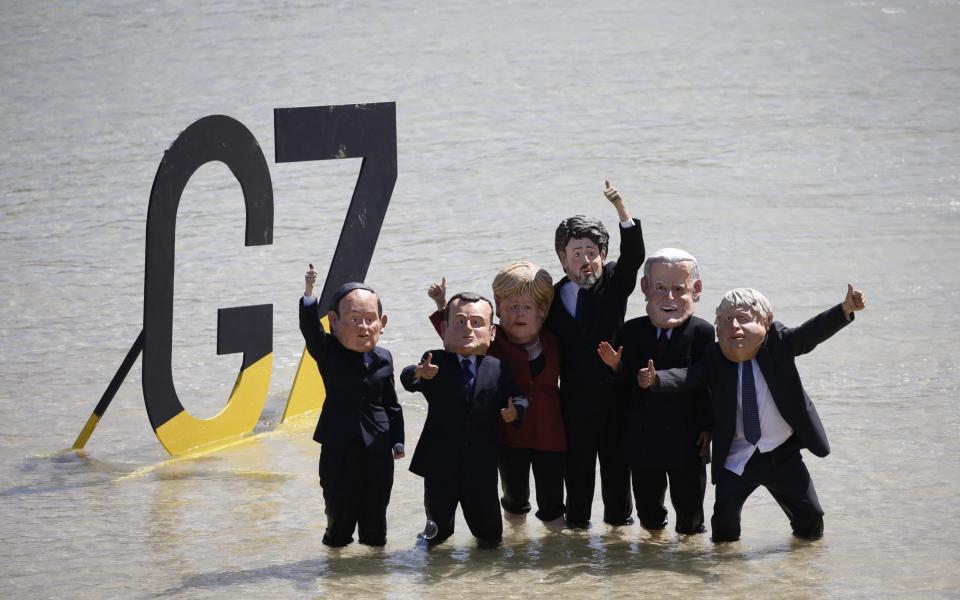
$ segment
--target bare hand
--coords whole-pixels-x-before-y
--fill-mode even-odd
[[[432,353],[427,353],[422,363],[418,364],[414,372],[417,378],[425,380],[430,380],[434,378],[439,371],[439,367],[431,363],[432,357]]]
[[[304,295],[308,297],[313,296],[313,292],[317,279],[317,272],[314,268],[314,264],[310,263],[308,265],[309,269],[305,275],[305,290]]]
[[[393,458],[396,460],[405,457],[404,445],[401,443],[396,443],[393,448]]]
[[[620,194],[617,189],[611,186],[609,180],[605,180],[605,186],[604,195],[610,202],[615,204],[622,201]]]
[[[623,350],[623,346],[620,346],[618,350],[614,351],[613,347],[606,341],[602,341],[597,348],[597,352],[602,361],[610,368],[615,371],[618,369]]]
[[[654,384],[656,380],[656,373],[653,360],[649,359],[646,368],[638,369],[637,381],[640,388],[644,389],[648,388]]]
[[[443,276],[441,282],[431,284],[428,290],[428,295],[436,304],[438,310],[444,310],[446,305],[446,281],[445,276]]]
[[[861,290],[853,288],[852,284],[848,283],[848,288],[846,296],[843,302],[843,310],[845,315],[849,315],[853,312],[863,310],[865,307],[865,296]]]
[[[500,411],[502,419],[507,423],[511,423],[516,420],[518,415],[517,410],[513,404],[512,398],[508,398],[508,402],[507,407]]]
[[[696,443],[699,448],[699,452],[700,456],[704,457],[708,456],[709,451],[709,447],[711,439],[711,431],[702,431],[699,435]]]

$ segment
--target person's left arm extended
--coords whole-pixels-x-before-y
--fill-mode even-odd
[[[820,343],[828,339],[854,320],[854,313],[864,309],[866,304],[866,298],[862,291],[849,284],[846,296],[843,302],[817,315],[795,328],[782,327],[780,333],[785,342],[789,343],[795,356],[810,352]]]
[[[635,289],[638,272],[645,258],[645,249],[640,221],[631,217],[618,190],[610,185],[609,181],[605,181],[606,188],[604,192],[605,197],[613,204],[617,211],[620,222],[619,228],[620,238],[620,254],[616,261],[612,283],[628,295]]]

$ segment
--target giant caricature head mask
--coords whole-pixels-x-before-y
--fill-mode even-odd
[[[335,309],[328,312],[331,328],[336,338],[344,347],[357,352],[369,352],[377,345],[380,335],[387,324],[387,316],[382,314],[382,304],[373,289],[358,283],[348,283],[337,290],[332,300]]]
[[[465,355],[485,355],[495,336],[495,327],[493,323],[493,307],[489,300],[478,295],[470,293],[460,293],[453,296],[446,305],[445,316],[441,329],[445,350]]]
[[[590,288],[596,283],[601,274],[604,261],[607,255],[609,239],[609,235],[602,222],[597,219],[580,215],[576,215],[561,222],[555,233],[555,248],[559,259],[566,275],[581,288]]]
[[[664,248],[657,251],[647,258],[644,268],[644,274],[640,282],[642,291],[647,301],[646,310],[651,321],[657,328],[670,329],[681,325],[694,313],[695,305],[700,299],[702,288],[699,266],[695,258],[685,251],[672,248]]]
[[[717,306],[715,323],[719,346],[724,356],[732,362],[742,362],[750,360],[755,357],[763,342],[773,319],[773,313],[769,302],[763,294],[751,288],[737,288],[726,293]]]
[[[554,293],[552,278],[548,272],[537,265],[527,261],[517,261],[504,266],[496,275],[492,284],[497,316],[499,317],[499,328],[508,340],[516,344],[527,344],[537,339],[553,299]]]

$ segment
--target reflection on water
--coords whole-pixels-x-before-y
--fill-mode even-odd
[[[960,390],[960,227],[957,35],[960,7],[956,2],[694,2],[444,4],[443,8],[409,3],[247,5],[165,2],[101,5],[6,2],[0,10],[0,288],[0,535],[0,570],[10,597],[367,597],[690,596],[733,597],[956,596],[959,545],[949,525],[960,520],[955,448]],[[180,204],[177,226],[173,374],[183,405],[198,415],[217,414],[234,383],[241,357],[216,355],[217,308],[274,303],[274,369],[266,407],[253,440],[202,457],[170,461],[155,439],[144,410],[137,364],[83,452],[61,452],[79,431],[142,325],[144,212],[162,150],[192,121],[207,114],[228,114],[245,123],[271,157],[274,107],[397,101],[399,178],[367,279],[382,296],[389,321],[383,341],[401,368],[435,345],[425,288],[445,274],[451,289],[487,290],[497,268],[515,258],[534,260],[560,276],[551,236],[561,217],[594,213],[615,229],[615,215],[600,193],[607,177],[643,223],[647,247],[681,246],[700,258],[705,290],[697,313],[706,319],[725,289],[750,284],[771,298],[777,319],[793,326],[843,298],[847,280],[865,289],[870,305],[851,326],[797,362],[830,436],[832,456],[807,461],[827,516],[823,541],[796,542],[778,505],[761,489],[745,504],[742,542],[716,547],[706,538],[599,524],[584,532],[549,530],[534,518],[506,523],[503,548],[479,551],[461,519],[452,540],[429,552],[415,541],[423,522],[422,481],[398,461],[386,548],[329,550],[321,545],[324,520],[311,422],[276,429],[303,348],[294,309],[306,264],[328,265],[361,160],[270,164],[275,196],[274,245],[245,248],[240,187],[222,164],[204,166],[192,177]],[[426,413],[422,398],[401,392],[411,456]],[[635,292],[627,316],[644,314],[642,298]]]

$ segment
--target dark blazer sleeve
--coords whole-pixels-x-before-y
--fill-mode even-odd
[[[671,392],[679,392],[699,389],[708,385],[707,361],[703,359],[686,368],[677,368],[656,372],[657,380],[651,388],[656,391]]]
[[[617,259],[611,282],[612,285],[628,295],[633,292],[636,286],[638,272],[645,258],[645,249],[640,220],[633,219],[634,226],[627,228],[619,226],[620,240],[620,255]]]
[[[782,339],[792,348],[794,356],[796,356],[810,352],[820,343],[828,339],[844,327],[851,323],[853,319],[848,320],[842,308],[842,304],[839,304],[817,315],[795,328],[788,328],[779,323],[773,323],[777,328]]]
[[[402,386],[409,392],[422,392],[425,382],[416,378],[415,372],[417,365],[409,365],[402,370],[400,378]],[[420,361],[418,364],[422,363],[431,352],[425,352],[422,356]],[[433,364],[436,364],[435,359]]]
[[[415,373],[416,365],[409,365],[402,370],[400,378],[402,387],[409,392],[416,392],[420,391],[422,382],[421,380],[414,381],[416,378]]]
[[[703,386],[699,391],[696,407],[696,412],[697,418],[701,431],[712,431],[714,423],[714,418],[711,400],[711,392],[708,386]],[[715,335],[715,330],[710,325],[702,325],[697,328],[695,337],[691,352],[691,356],[694,363],[698,362],[703,360],[707,349],[714,341]]]
[[[403,413],[396,394],[395,381],[393,374],[393,361],[392,356],[388,351],[384,351],[391,366],[391,375],[383,381],[383,386],[381,394],[382,402],[384,409],[387,414],[390,425],[391,438],[394,445],[399,443],[403,445],[405,437]]]
[[[320,322],[319,305],[318,301],[306,307],[302,296],[299,302],[299,321],[300,329],[306,343],[306,347],[313,358],[316,362],[321,363],[326,349],[326,340],[328,336]]]

